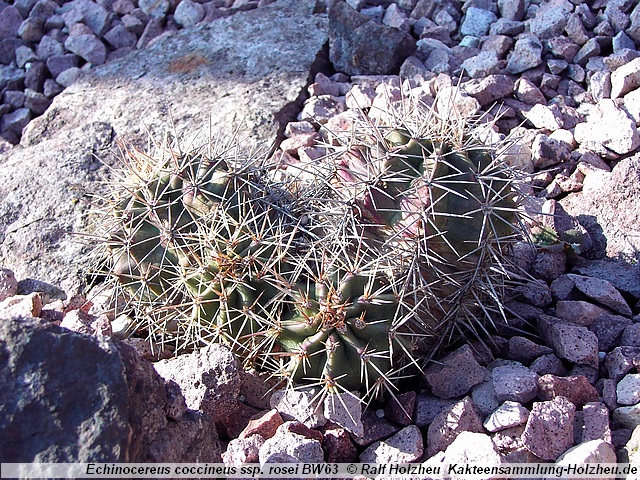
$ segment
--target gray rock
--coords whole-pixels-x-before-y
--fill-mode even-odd
[[[312,388],[306,388],[297,390],[287,389],[278,390],[273,393],[270,400],[270,407],[277,409],[285,420],[296,420],[303,424],[309,428],[313,428],[324,425],[327,420],[324,415],[323,405],[319,405],[319,390]],[[356,423],[359,419],[352,423],[354,428],[358,426]]]
[[[488,467],[498,467],[503,464],[503,460],[499,452],[497,447],[489,436],[483,433],[462,432],[446,450],[444,454],[442,462],[449,465],[476,464],[486,465]],[[454,480],[462,480],[468,476],[466,474],[458,475],[454,473],[449,477]],[[489,479],[491,474],[475,475],[478,479]]]
[[[34,117],[40,115],[45,112],[51,103],[51,99],[47,98],[43,93],[37,92],[30,89],[25,89],[25,101],[24,106],[29,109],[32,113]]]
[[[639,57],[616,69],[611,75],[611,98],[613,99],[618,98],[640,86],[640,57]]]
[[[613,412],[612,419],[617,422],[625,428],[634,429],[640,425],[640,403],[639,403],[632,406],[628,406],[616,408]]]
[[[571,272],[608,281],[619,291],[629,294],[640,300],[640,265],[630,265],[626,263],[603,260],[593,260],[587,261],[585,260],[575,265]]]
[[[80,58],[74,54],[65,53],[61,55],[51,56],[46,60],[46,66],[54,79],[64,71],[70,68],[78,66]]]
[[[24,106],[25,94],[23,91],[17,90],[6,90],[3,95],[3,100],[4,104],[9,106],[13,109],[17,109]]]
[[[634,323],[634,324],[627,326],[623,332],[620,338],[620,342],[621,346],[627,346],[640,347],[640,323]]]
[[[572,10],[572,5],[564,5],[560,2],[549,2],[541,5],[535,16],[530,22],[530,32],[541,40],[543,40],[560,35],[564,30],[568,20],[568,13]]]
[[[246,463],[259,463],[259,449],[265,443],[265,438],[258,434],[255,434],[245,438],[232,439],[229,443],[223,459],[225,464],[228,465],[240,466]]]
[[[570,39],[578,45],[582,46],[588,41],[589,37],[587,34],[587,31],[579,15],[573,12],[569,17],[566,24],[565,31]]]
[[[362,402],[357,394],[349,392],[328,395],[324,400],[324,418],[331,422],[344,428],[358,437],[362,437],[364,433],[364,429],[361,418],[362,416]]]
[[[326,18],[312,15],[314,1],[281,0],[263,8],[240,13],[165,38],[144,50],[133,52],[129,58],[92,69],[56,98],[45,114],[30,123],[21,147],[0,155],[0,195],[3,199],[0,209],[0,254],[4,267],[12,269],[19,278],[37,278],[74,291],[83,281],[83,269],[87,262],[87,249],[70,234],[85,229],[86,203],[79,200],[87,190],[95,190],[105,171],[95,156],[114,166],[113,139],[114,131],[124,140],[141,147],[147,144],[147,132],[159,139],[174,119],[179,136],[201,130],[211,115],[222,135],[232,135],[236,124],[243,120],[242,136],[248,138],[247,149],[273,142],[280,128],[295,117],[311,71],[321,59],[322,46],[326,41]],[[5,78],[4,69],[0,65],[0,79]],[[43,175],[43,168],[56,177]],[[171,104],[171,118],[166,106]]]
[[[241,382],[240,367],[237,360],[231,352],[223,346],[215,344],[203,348],[196,352],[182,355],[166,360],[162,360],[154,364],[155,370],[167,381],[172,381],[179,385],[186,402],[187,407],[193,410],[199,410],[208,415],[213,421],[223,423],[231,416],[237,413],[239,406],[238,399]]]
[[[615,451],[611,444],[599,439],[596,439],[579,444],[569,449],[560,456],[556,461],[556,465],[565,466],[580,464],[597,463],[617,463],[617,459]]]
[[[46,34],[41,40],[36,48],[36,53],[37,57],[41,60],[47,60],[49,57],[57,55],[62,55],[65,53],[65,49],[62,43],[52,37]]]
[[[525,424],[529,415],[529,411],[518,402],[506,401],[498,408],[485,420],[484,425],[485,429],[491,433],[520,425]]]
[[[336,70],[352,75],[367,74],[387,74],[400,66],[403,61],[415,51],[415,41],[410,35],[395,28],[376,23],[353,9],[344,2],[333,2],[329,9],[329,50],[330,58]]]
[[[7,132],[14,132],[20,134],[24,128],[32,118],[32,114],[28,108],[20,108],[12,112],[4,115],[3,115],[0,121],[0,132],[4,133]]]
[[[630,50],[632,51],[636,49],[634,41],[625,33],[621,31],[616,34],[612,39],[612,47],[614,54],[624,50]]]
[[[527,367],[521,366],[500,366],[493,369],[491,374],[493,387],[497,398],[499,402],[509,401],[518,402],[522,404],[526,403],[533,399],[537,395],[538,387],[537,385],[538,375]]]
[[[286,422],[278,428],[275,435],[271,438],[266,440],[261,446],[259,450],[259,457],[260,463],[273,462],[274,460],[273,456],[283,454],[292,459],[289,461],[308,463],[324,463],[324,453],[322,449],[321,442],[317,439],[309,438],[303,435],[289,430],[290,424],[296,422]]]
[[[169,0],[139,0],[138,4],[141,10],[147,15],[153,18],[161,18],[165,17],[170,8],[170,4]]]
[[[599,363],[598,356],[598,340],[595,334],[590,331],[585,327],[569,324],[557,323],[552,325],[546,335],[547,343],[553,348],[556,355],[560,358],[565,359],[574,363],[589,365],[597,367]]]
[[[55,79],[56,82],[64,87],[68,87],[75,83],[82,73],[81,69],[77,67],[71,67],[64,70],[58,74]]]
[[[595,321],[589,328],[598,338],[598,349],[603,352],[607,352],[619,345],[621,336],[626,327],[632,324],[631,320],[623,316],[606,314],[598,317]]]
[[[507,58],[507,63],[506,72],[512,74],[518,74],[530,69],[534,68],[542,63],[542,45],[536,37],[530,35],[526,35],[519,38],[516,42],[512,51]]]
[[[492,23],[497,22],[497,16],[491,11],[475,7],[468,7],[459,29],[460,34],[464,36],[470,36],[481,37],[487,34]]]
[[[32,49],[25,45],[21,45],[15,49],[15,56],[16,64],[20,69],[24,68],[27,63],[33,61],[37,59],[37,57],[35,53]]]
[[[565,398],[560,396],[550,401],[540,402],[534,402],[523,435],[524,446],[535,455],[545,460],[555,460],[573,444],[574,419],[576,407]]]
[[[2,10],[0,17],[0,39],[11,38],[16,36],[24,19],[17,8],[12,5],[10,5]]]
[[[640,43],[640,4],[634,8],[629,17],[630,21],[630,25],[625,32],[625,33],[637,43]]]
[[[476,360],[471,349],[468,345],[464,345],[452,353],[429,366],[425,372],[425,379],[434,395],[443,399],[449,399],[462,396],[468,393],[472,387],[482,382],[488,372]]]
[[[532,147],[532,159],[536,168],[543,169],[556,164],[561,163],[569,159],[571,152],[570,145],[562,141],[548,136],[548,135],[540,133],[535,138]],[[558,117],[550,110],[543,105],[536,105],[532,110],[536,109],[534,114],[527,114],[527,118],[531,117],[538,125],[547,127],[553,124],[557,125]]]
[[[435,417],[445,409],[456,402],[453,400],[444,400],[430,394],[424,393],[420,393],[416,395],[415,406],[415,413],[414,417],[415,425],[422,428],[429,425],[433,421]]]
[[[573,59],[580,49],[580,46],[578,45],[572,40],[564,36],[557,36],[546,41],[546,44],[550,52],[556,57],[572,63]]]
[[[469,397],[465,398],[446,409],[436,416],[428,428],[427,439],[427,453],[430,457],[440,451],[444,451],[455,439],[462,432],[472,432],[483,433],[483,421],[481,415]]]
[[[415,425],[411,425],[404,428],[385,441],[379,441],[372,444],[360,454],[359,461],[365,463],[377,463],[381,464],[394,463],[408,463],[417,461],[422,455],[424,450],[422,434]]]
[[[609,412],[607,407],[604,403],[596,402],[588,402],[583,406],[582,411],[583,421],[584,425],[582,431],[582,436],[581,441],[583,442],[600,439],[610,443],[611,441],[611,432],[609,424]]]
[[[508,75],[490,75],[480,79],[475,79],[464,83],[462,87],[467,94],[475,98],[482,107],[486,106],[502,98],[507,97],[514,91],[514,81]]]
[[[195,25],[203,19],[205,15],[204,7],[199,3],[194,2],[190,0],[182,0],[175,9],[174,16],[174,21],[179,25],[183,27],[191,27]]]
[[[630,373],[626,375],[618,382],[616,390],[617,396],[617,402],[621,405],[633,405],[640,402],[640,374],[632,374]]]
[[[617,107],[613,101],[606,99],[599,102],[598,108],[590,113],[586,122],[576,125],[574,136],[577,142],[596,152],[591,146],[595,143],[594,147],[601,146],[621,155],[629,153],[636,149],[640,144],[640,138],[634,121],[621,109]]]
[[[525,11],[525,0],[498,0],[497,4],[501,17],[505,19],[511,20],[520,21],[524,19]]]
[[[82,34],[80,35],[70,35],[65,42],[65,48],[81,57],[85,60],[95,65],[100,65],[105,63],[107,51],[105,45],[98,37],[93,34]]]
[[[405,32],[409,32],[411,26],[408,18],[406,14],[399,8],[397,4],[393,3],[386,8],[382,21],[383,24],[388,26],[393,27]]]
[[[477,55],[467,59],[462,63],[462,67],[471,78],[483,78],[489,75],[497,73],[499,70],[499,61],[498,54],[494,51],[482,51]]]
[[[45,20],[54,15],[55,13],[60,7],[54,0],[38,0],[33,7],[29,13],[29,17],[38,18]]]
[[[124,25],[117,25],[104,34],[104,38],[112,47],[118,49],[118,48],[133,47],[136,45],[138,39],[136,35],[128,30]]]
[[[43,20],[39,18],[26,18],[20,25],[18,32],[19,37],[28,42],[38,43],[44,34],[43,29]]]
[[[508,348],[507,359],[519,361],[525,364],[527,364],[531,362],[542,355],[552,353],[553,350],[549,347],[538,344],[526,338],[518,336],[514,336],[509,339]]]
[[[496,22],[491,25],[489,33],[492,35],[500,35],[511,36],[513,37],[523,32],[525,28],[524,22],[520,21],[509,20],[505,18],[499,18],[497,22]]]
[[[621,347],[617,347],[611,352],[606,355],[605,360],[605,366],[608,372],[608,375],[611,380],[618,381],[623,378],[625,374],[629,372],[633,368],[638,368],[640,365],[640,347],[631,347],[623,346]]]
[[[493,382],[490,380],[477,385],[472,389],[471,398],[474,404],[480,412],[481,414],[486,416],[491,414],[495,409],[499,407],[500,403],[496,395],[496,393],[493,387]]]
[[[0,379],[0,406],[4,412],[0,420],[0,457],[3,462],[59,462],[116,461],[125,459],[129,434],[127,405],[128,387],[122,360],[111,342],[78,334],[34,318],[3,318],[0,322],[0,349],[3,358]]]
[[[573,274],[566,275],[573,281],[577,289],[590,298],[607,307],[623,315],[632,316],[632,311],[626,301],[614,286],[608,281],[603,279]]]
[[[572,62],[580,65],[584,67],[591,58],[598,56],[601,52],[601,47],[596,38],[590,38],[578,51],[573,58]]]
[[[548,374],[552,374],[560,376],[567,374],[567,371],[562,362],[555,354],[546,354],[539,357],[530,364],[529,368],[540,376]]]

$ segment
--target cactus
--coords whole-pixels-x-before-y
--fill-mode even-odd
[[[527,237],[517,203],[522,194],[517,187],[519,176],[500,159],[496,147],[484,144],[473,133],[475,125],[467,119],[456,118],[420,104],[414,104],[414,108],[388,117],[394,120],[388,125],[376,125],[363,113],[363,121],[356,125],[351,136],[336,146],[329,146],[334,167],[333,191],[346,203],[353,206],[353,214],[362,228],[371,254],[384,258],[396,281],[404,280],[400,289],[404,310],[418,316],[425,326],[426,340],[421,347],[429,351],[428,358],[444,344],[458,335],[483,334],[486,325],[502,315],[502,300],[506,286],[512,281],[517,282],[519,275],[510,260],[510,246],[518,236]]]
[[[513,276],[509,263],[509,245],[522,230],[517,203],[516,176],[500,160],[493,147],[484,145],[473,134],[471,125],[438,116],[433,110],[414,109],[409,114],[391,115],[390,125],[377,125],[368,120],[358,125],[343,145],[329,146],[330,154],[316,165],[295,165],[295,179],[275,172],[273,166],[259,158],[244,158],[236,147],[213,144],[186,152],[163,144],[153,156],[131,148],[125,150],[126,170],[110,185],[113,195],[105,200],[100,219],[96,222],[102,243],[97,252],[105,266],[103,272],[128,300],[128,312],[137,319],[137,330],[154,342],[172,346],[176,353],[215,342],[228,345],[249,367],[266,368],[292,385],[315,384],[330,393],[360,389],[364,399],[376,397],[422,366],[420,357],[429,358],[458,332],[479,332],[501,312],[502,291]]]
[[[153,343],[172,344],[176,352],[214,342],[227,344],[250,362],[260,350],[260,343],[268,339],[264,336],[265,324],[273,323],[280,314],[282,298],[287,286],[287,263],[284,258],[296,232],[286,224],[292,217],[278,210],[281,192],[259,181],[260,167],[254,163],[235,165],[237,153],[232,147],[219,147],[217,151],[209,152],[198,149],[184,154],[175,149],[161,148],[155,158],[132,148],[126,148],[124,158],[128,160],[125,170],[110,187],[114,195],[103,204],[102,214],[96,222],[102,240],[98,252],[99,259],[107,261],[104,272],[129,300],[129,309]]]

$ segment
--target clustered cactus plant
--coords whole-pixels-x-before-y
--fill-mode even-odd
[[[443,343],[455,337],[456,331],[479,331],[501,311],[501,289],[510,275],[508,247],[521,232],[513,173],[489,147],[473,137],[470,123],[458,123],[418,105],[390,126],[364,121],[339,145],[329,145],[329,154],[315,165],[297,167],[307,179],[272,174],[276,166],[244,156],[237,147],[214,144],[187,152],[165,144],[152,156],[132,148],[124,149],[127,166],[110,185],[111,196],[104,201],[97,231],[101,240],[97,253],[107,277],[127,300],[127,313],[136,320],[135,330],[146,335],[153,343],[172,347],[176,353],[213,342],[225,343],[249,366],[261,367],[287,379],[290,385],[311,384],[322,386],[325,392],[360,390],[365,398],[375,397],[416,368]]]

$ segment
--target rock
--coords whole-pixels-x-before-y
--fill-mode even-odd
[[[518,74],[530,69],[534,68],[542,63],[542,45],[536,37],[530,35],[520,37],[516,42],[513,49],[507,58],[507,63],[506,72],[512,74]]]
[[[622,296],[609,281],[597,278],[573,274],[566,275],[573,281],[577,289],[590,298],[602,304],[623,315],[632,316],[632,310]]]
[[[537,278],[551,282],[560,277],[566,272],[566,254],[562,251],[542,250],[537,254],[533,265],[530,272]],[[538,165],[542,163],[555,162],[552,158],[542,156],[545,155],[562,155],[562,150],[558,153],[545,153],[541,154],[540,152],[545,152],[544,148],[541,143],[539,149],[537,144],[534,154],[534,163]]]
[[[472,389],[471,396],[473,402],[482,415],[490,415],[493,411],[499,407],[500,403],[494,390],[492,381],[486,381],[476,386]]]
[[[88,62],[98,66],[106,62],[106,47],[98,37],[93,34],[82,34],[80,35],[70,35],[65,42],[65,48],[71,52],[76,54]]]
[[[456,397],[460,397],[468,393],[472,387],[482,382],[487,372],[486,369],[479,365],[475,358],[471,349],[468,345],[465,345],[454,352],[429,366],[425,372],[425,379],[433,394],[443,399],[448,399]]]
[[[531,33],[540,39],[543,40],[560,35],[564,30],[568,20],[568,15],[571,11],[573,6],[567,2],[550,2],[541,5],[535,16],[530,22],[530,29]]]
[[[41,295],[37,292],[26,295],[13,295],[6,298],[0,303],[0,315],[7,317],[39,317],[43,307]]]
[[[499,59],[497,53],[494,51],[482,51],[477,55],[467,59],[462,63],[462,67],[472,79],[483,78],[489,75],[497,73],[499,70]]]
[[[602,463],[606,464],[617,463],[616,453],[611,444],[599,439],[596,439],[579,444],[569,449],[560,456],[556,461],[556,465],[561,466],[577,465],[578,464]],[[606,477],[613,479],[614,477]]]
[[[640,56],[621,66],[611,73],[611,98],[614,99],[618,98],[640,86]]]
[[[625,428],[634,429],[640,425],[640,402],[638,404],[616,408],[613,412],[613,420],[618,423]]]
[[[573,444],[573,437],[575,406],[565,398],[560,396],[550,401],[540,402],[534,402],[523,435],[524,446],[535,455],[544,460],[555,460]]]
[[[135,47],[138,39],[136,35],[128,30],[124,25],[117,25],[104,34],[104,38],[112,47],[116,49],[130,47]]]
[[[265,412],[261,412],[251,419],[243,431],[239,434],[238,439],[245,439],[259,434],[264,439],[270,438],[275,435],[277,428],[284,423],[284,422],[277,410],[273,409]]]
[[[202,4],[194,2],[190,0],[182,0],[175,9],[174,16],[174,21],[179,25],[185,28],[194,26],[204,18],[205,14],[205,10]]]
[[[396,424],[403,426],[407,426],[414,423],[413,420],[413,413],[415,409],[417,395],[415,391],[411,391],[394,395],[390,400],[385,409],[385,417]]]
[[[139,0],[138,4],[141,10],[147,15],[153,18],[161,18],[165,16],[170,8],[170,4],[169,0]]]
[[[266,463],[274,454],[284,454],[301,463],[324,463],[324,453],[322,449],[321,443],[318,439],[310,438],[290,430],[292,424],[297,422],[286,422],[278,428],[275,435],[271,438],[266,440],[259,449],[259,460],[261,464]]]
[[[427,453],[430,457],[440,451],[444,451],[455,439],[462,432],[472,432],[483,433],[483,420],[479,412],[469,397],[465,397],[464,399],[447,408],[435,417],[428,429],[427,438]]]
[[[599,351],[607,352],[619,345],[621,336],[626,327],[632,324],[632,321],[628,318],[617,315],[604,314],[598,317],[595,321],[589,328],[598,337],[598,347]]]
[[[468,7],[459,29],[461,35],[466,36],[470,36],[481,37],[487,34],[492,23],[497,22],[497,17],[493,12],[480,8]]]
[[[588,261],[584,260],[573,267],[572,272],[586,276],[593,277],[605,280],[609,282],[618,290],[631,295],[640,300],[640,266],[629,265],[628,263],[600,260],[592,260]]]
[[[577,142],[596,152],[598,146],[622,155],[631,152],[640,145],[640,138],[634,121],[623,110],[619,108],[610,99],[603,99],[598,104],[598,108],[591,111],[586,122],[576,124],[574,136]]]
[[[549,347],[538,344],[526,338],[518,336],[514,336],[509,339],[507,359],[514,360],[527,364],[531,362],[542,355],[552,353],[553,350]]]
[[[561,377],[554,375],[548,374],[541,376],[538,380],[538,397],[542,400],[551,400],[559,396],[565,397],[577,407],[581,407],[589,402],[598,402],[598,393],[585,377],[581,375],[566,377]]]
[[[207,414],[214,422],[223,423],[239,409],[238,398],[241,382],[240,367],[236,358],[228,349],[220,345],[214,344],[189,354],[184,354],[168,360],[162,360],[154,364],[154,368],[165,380],[177,383],[180,387],[189,408],[195,410],[199,410]]]
[[[432,423],[436,416],[446,408],[456,403],[454,400],[444,400],[427,393],[420,393],[416,395],[414,421],[417,426],[422,428]],[[477,404],[477,403],[474,399],[474,403]]]
[[[631,464],[637,464],[640,459],[640,427],[636,427],[633,431],[631,436],[624,447],[621,449],[619,462],[627,462]],[[628,475],[627,479],[632,480]]]
[[[349,433],[344,428],[332,427],[324,430],[322,445],[325,455],[326,462],[344,463],[357,461],[358,457],[358,452],[350,437]]]
[[[360,447],[365,447],[377,441],[388,438],[399,431],[399,428],[394,425],[382,416],[378,416],[372,409],[368,409],[363,412],[362,419],[364,433],[362,437],[352,436],[352,438]]]
[[[276,390],[272,395],[270,402],[271,408],[277,409],[285,420],[295,419],[310,428],[313,428],[324,425],[327,421],[324,415],[324,410],[318,405],[319,399],[318,390],[311,388],[297,390],[287,389]]]
[[[595,334],[594,334],[585,327],[570,324],[556,323],[550,326],[548,333],[545,336],[548,343],[554,350],[555,354],[560,358],[579,364],[591,365],[596,368],[599,364],[598,355],[598,340]]]
[[[248,437],[233,439],[228,444],[227,449],[223,456],[224,463],[227,465],[241,466],[247,463],[259,463],[259,450],[266,440],[260,434],[255,434]]]
[[[415,51],[415,41],[410,35],[395,28],[376,23],[352,8],[346,2],[333,2],[329,8],[329,53],[331,61],[336,69],[349,75],[372,74],[388,74],[400,66],[403,61]]]
[[[634,323],[634,324],[627,326],[624,330],[620,338],[620,342],[621,346],[625,346],[640,347],[640,323]]]
[[[634,367],[637,369],[640,365],[640,347],[617,347],[605,356],[605,366],[607,370],[609,378],[617,382]]]
[[[0,39],[11,38],[17,36],[21,25],[24,19],[17,8],[13,5],[9,5],[2,9],[2,16],[0,16]]]
[[[337,393],[327,396],[324,400],[324,418],[327,420],[344,428],[358,437],[362,437],[364,433],[364,429],[361,418],[362,416],[362,403],[357,393],[345,392],[343,393]]]
[[[0,406],[4,412],[0,420],[1,443],[0,456],[3,462],[34,462],[115,461],[126,458],[129,432],[127,405],[128,389],[122,361],[112,343],[105,340],[81,335],[34,318],[4,318],[0,323],[0,349],[3,358],[0,380]]]
[[[606,405],[604,403],[596,402],[588,402],[583,407],[582,412],[584,426],[583,426],[581,442],[600,439],[611,444],[611,431],[609,425],[609,412]]]
[[[502,98],[507,97],[514,91],[514,82],[509,76],[496,74],[487,76],[483,78],[472,80],[464,83],[463,88],[466,93],[474,98],[484,107]]]
[[[0,209],[0,253],[4,267],[12,269],[19,278],[38,278],[72,292],[80,287],[88,260],[87,249],[71,233],[85,231],[87,218],[84,191],[100,191],[99,181],[108,169],[103,164],[114,166],[114,133],[140,147],[147,145],[147,132],[158,139],[174,120],[179,138],[198,130],[206,134],[210,113],[221,134],[231,136],[239,118],[244,121],[242,130],[248,149],[273,142],[279,129],[295,117],[311,71],[322,61],[322,47],[326,40],[326,19],[311,14],[315,1],[280,0],[263,8],[244,12],[167,36],[146,49],[132,52],[126,61],[117,61],[91,69],[55,99],[45,114],[31,122],[20,147],[8,154],[0,152],[0,195],[3,199]],[[42,174],[55,171],[55,178]],[[167,105],[171,105],[171,117],[167,113]]]
[[[388,439],[383,441],[379,441],[372,444],[360,454],[359,460],[363,463],[377,463],[381,464],[390,463],[408,463],[417,461],[422,456],[424,448],[422,434],[416,426],[411,425],[404,428]]]
[[[503,19],[519,21],[523,20],[525,15],[525,0],[498,0],[497,3],[500,13],[500,15]]]
[[[563,127],[562,112],[555,105],[549,106],[541,104],[536,104],[524,115],[536,128],[554,131]]]
[[[517,293],[528,303],[537,307],[546,307],[552,303],[552,292],[545,282],[537,281],[530,281],[516,288]]]
[[[385,25],[399,29],[401,31],[408,33],[411,27],[407,15],[399,8],[397,4],[393,3],[387,7],[381,22]]]
[[[616,389],[617,397],[617,402],[621,405],[633,405],[640,402],[640,374],[627,374],[619,381]]]
[[[537,383],[538,375],[527,367],[526,366],[500,366],[493,369],[491,373],[493,387],[497,398],[499,402],[510,401],[518,402],[524,404],[535,398],[538,388]]]
[[[16,295],[18,291],[18,283],[12,270],[4,268],[0,268],[0,302],[4,302],[8,298]]]
[[[529,415],[529,411],[518,402],[506,401],[499,407],[485,420],[484,425],[485,429],[491,433],[516,426],[525,424]]]
[[[76,54],[63,53],[65,54],[51,56],[46,60],[46,64],[47,68],[54,79],[64,71],[70,68],[78,66],[80,58]]]
[[[564,321],[587,327],[590,327],[598,317],[611,313],[608,310],[589,302],[578,300],[562,300],[557,302],[556,307],[556,316]]]
[[[444,458],[443,463],[450,465],[457,465],[459,469],[463,465],[482,465],[488,467],[489,471],[494,467],[498,467],[504,463],[501,456],[491,438],[484,433],[462,432],[444,452]],[[473,478],[480,480],[496,478],[496,476],[490,473],[481,473],[479,474],[474,474]],[[461,480],[470,477],[466,473],[459,475],[452,472],[450,476],[451,479]]]

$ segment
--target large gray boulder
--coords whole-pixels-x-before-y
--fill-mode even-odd
[[[0,316],[0,444],[0,461],[5,462],[221,462],[221,454],[216,429],[205,413],[188,409],[177,385],[163,380],[149,363],[138,356],[134,349],[124,344],[115,344],[105,337],[95,337],[74,332],[41,319]]]
[[[23,291],[43,288],[27,281],[34,278],[59,286],[69,295],[81,288],[87,249],[73,233],[83,231],[88,203],[87,191],[98,190],[98,182],[115,160],[115,137],[143,148],[151,137],[159,138],[167,131],[172,132],[172,122],[180,139],[198,130],[207,138],[210,120],[223,139],[231,137],[235,128],[240,127],[242,141],[247,150],[259,145],[268,148],[301,108],[308,83],[326,57],[324,47],[328,37],[327,16],[314,14],[315,0],[280,0],[270,5],[216,20],[208,24],[182,30],[158,39],[149,47],[133,52],[125,58],[94,68],[57,97],[46,112],[27,126],[19,146],[0,153],[0,266],[14,270]]]

